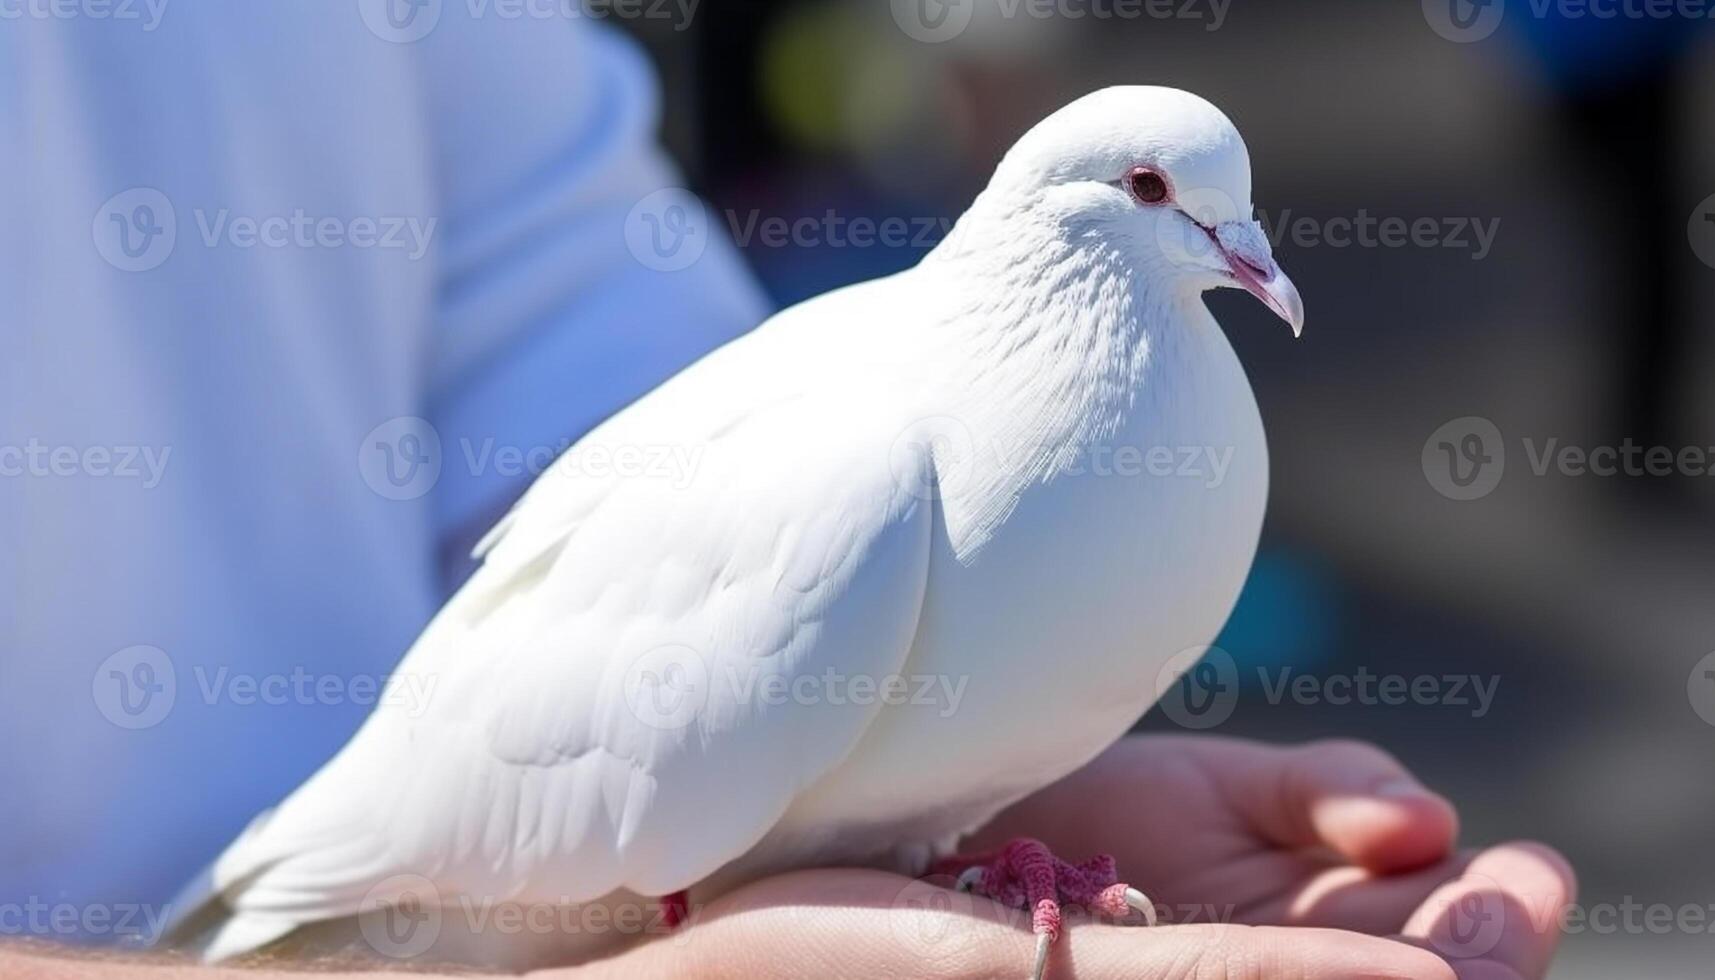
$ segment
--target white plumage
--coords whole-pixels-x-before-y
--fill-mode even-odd
[[[1299,327],[1297,297],[1250,215],[1249,157],[1233,126],[1207,102],[1171,89],[1117,87],[1082,98],[1024,135],[947,240],[914,269],[800,304],[703,360],[596,429],[539,480],[479,549],[483,566],[428,627],[397,669],[431,687],[427,705],[382,705],[338,756],[232,845],[191,893],[174,928],[215,960],[255,949],[309,925],[354,917],[399,875],[430,882],[439,899],[564,904],[692,889],[699,899],[765,873],[806,865],[876,861],[913,872],[1011,802],[1080,766],[1124,733],[1159,695],[1159,668],[1176,653],[1211,640],[1228,613],[1251,562],[1266,500],[1267,458],[1260,418],[1239,362],[1200,298],[1209,287],[1243,285]],[[695,464],[683,472],[593,478],[575,460],[599,449],[648,454],[670,449]],[[1223,473],[1179,471],[1190,449],[1228,456]],[[1161,175],[1174,197],[1158,204],[1138,197],[1139,170]]]

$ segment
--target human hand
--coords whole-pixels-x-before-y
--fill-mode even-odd
[[[1011,808],[967,844],[977,851],[1017,836],[1034,836],[1071,861],[1104,852],[1116,856],[1123,877],[1146,891],[1173,923],[1149,930],[1090,921],[1075,923],[1056,947],[1048,975],[1058,979],[1214,975],[1311,980],[1388,977],[1434,980],[1534,980],[1545,975],[1575,884],[1565,861],[1541,845],[1511,844],[1479,852],[1452,852],[1458,822],[1451,806],[1422,787],[1384,752],[1364,744],[1335,742],[1285,748],[1205,736],[1148,736],[1125,739],[1082,770]],[[608,966],[668,972],[692,963],[696,975],[760,977],[818,975],[970,977],[1024,975],[1034,945],[1026,916],[983,899],[877,872],[823,869],[759,881],[711,904],[683,937],[640,949]]]

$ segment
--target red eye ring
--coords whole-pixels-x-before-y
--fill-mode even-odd
[[[1124,181],[1126,189],[1141,204],[1153,206],[1169,202],[1173,196],[1171,184],[1164,175],[1153,169],[1146,167],[1136,167],[1128,174]]]

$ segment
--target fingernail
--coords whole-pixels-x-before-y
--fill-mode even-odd
[[[1428,791],[1418,783],[1404,779],[1396,779],[1379,785],[1372,792],[1379,797],[1392,799],[1423,798],[1430,795]]]

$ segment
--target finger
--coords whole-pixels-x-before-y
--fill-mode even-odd
[[[1477,852],[1464,851],[1417,871],[1389,874],[1381,874],[1342,863],[1336,867],[1301,852],[1291,855],[1299,861],[1295,873],[1284,873],[1282,877],[1298,884],[1242,911],[1244,921],[1272,922],[1284,925],[1341,929],[1375,935],[1398,935],[1408,920],[1438,888],[1463,874]]]
[[[1526,980],[1544,977],[1558,943],[1563,913],[1577,892],[1573,872],[1561,855],[1538,843],[1514,843],[1490,849],[1476,856],[1463,875],[1435,890],[1407,922],[1402,934],[1438,952],[1453,964],[1460,977],[1468,979],[1515,976]]]
[[[1119,976],[1157,980],[1195,976],[1245,976],[1292,977],[1306,980],[1371,980],[1394,978],[1416,980],[1456,980],[1447,962],[1430,951],[1406,943],[1336,930],[1230,925],[1169,926],[1152,929],[1091,925],[1069,929],[1049,969],[1049,976],[1096,977]]]
[[[1287,847],[1325,846],[1362,867],[1377,872],[1392,872],[1424,867],[1449,855],[1457,835],[1457,813],[1449,802],[1424,787],[1394,758],[1375,746],[1351,741],[1326,741],[1282,748],[1211,739],[1198,750],[1217,756],[1208,760],[1207,771],[1222,784],[1226,794],[1257,835],[1274,844]]]
[[[592,966],[594,976],[677,975],[765,978],[836,974],[858,976],[1013,976],[1027,972],[1035,948],[1028,914],[996,905],[984,898],[878,872],[846,870],[793,873],[758,883],[713,903],[688,930]],[[1455,980],[1442,957],[1415,945],[1339,931],[1216,924],[1135,928],[1078,919],[1069,921],[1054,949],[1047,974],[1062,980],[1164,980],[1189,976],[1292,976],[1308,980],[1372,980],[1385,977],[1418,980]],[[541,980],[571,980],[564,973],[544,973]]]

